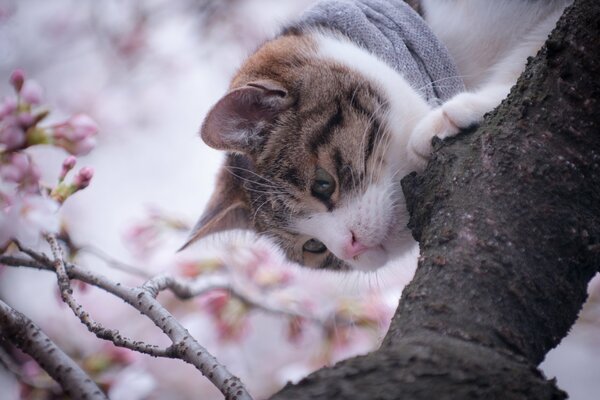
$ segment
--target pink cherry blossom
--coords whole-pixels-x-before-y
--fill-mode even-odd
[[[183,260],[176,263],[176,267],[179,274],[186,277],[190,278],[194,278],[204,274],[214,273],[214,272],[222,270],[224,268],[223,264],[219,261],[215,259],[210,259],[206,260]]]
[[[153,252],[158,246],[160,242],[162,232],[159,226],[151,221],[137,224],[130,227],[124,235],[125,242],[135,256],[144,259],[146,259],[151,256]]]
[[[216,326],[219,339],[225,341],[240,340],[247,331],[249,327],[248,317],[248,306],[237,298],[233,297],[227,292],[223,290],[214,290],[201,298],[202,307],[207,311],[212,318]]]
[[[39,182],[41,174],[38,168],[27,154],[21,152],[17,152],[7,156],[7,161],[0,164],[0,176],[6,181],[16,183],[22,192],[31,193],[37,193],[39,190]]]
[[[0,211],[0,247],[4,247],[12,239],[16,239],[27,246],[37,245],[42,233],[53,233],[59,231],[59,223],[58,212],[59,204],[50,198],[39,195],[17,195],[12,200],[11,204]]]
[[[83,155],[87,154],[95,147],[96,141],[94,136],[97,134],[98,130],[97,124],[88,116],[83,114],[78,114],[64,123],[54,126],[54,134],[55,144],[65,149],[70,153],[74,155]]]

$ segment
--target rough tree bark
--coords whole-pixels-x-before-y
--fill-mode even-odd
[[[406,177],[403,183],[412,217],[410,225],[421,246],[421,256],[415,278],[405,290],[390,329],[380,349],[368,355],[344,361],[331,368],[320,370],[295,385],[288,385],[272,399],[561,399],[567,396],[536,368],[546,355],[567,334],[586,298],[586,286],[600,266],[600,4],[595,0],[578,0],[565,14],[543,49],[531,62],[507,99],[477,128],[439,146],[424,175]]]

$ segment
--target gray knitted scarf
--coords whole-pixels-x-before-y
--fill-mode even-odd
[[[457,69],[446,48],[437,38],[422,18],[402,0],[322,0],[305,12],[297,22],[288,29],[303,29],[313,27],[321,27],[338,31],[388,64],[405,77],[414,89],[422,93],[430,104],[435,104],[448,99],[457,93],[465,90],[464,84],[458,73]]]

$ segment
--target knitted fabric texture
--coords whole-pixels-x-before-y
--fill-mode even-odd
[[[464,84],[452,59],[445,46],[441,43],[422,18],[402,0],[325,0],[317,3],[303,14],[300,19],[291,28],[303,30],[317,27],[337,31],[382,60],[404,76],[412,87],[421,93],[430,104],[437,104],[446,100],[465,89]]]

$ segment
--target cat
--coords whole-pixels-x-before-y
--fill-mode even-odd
[[[295,24],[264,44],[246,60],[232,80],[229,91],[210,110],[201,127],[201,138],[211,147],[228,152],[213,194],[188,243],[213,233],[231,229],[250,229],[273,238],[290,259],[308,267],[346,270],[373,271],[416,246],[406,225],[408,217],[399,180],[410,172],[423,170],[430,156],[432,137],[446,138],[479,121],[505,98],[523,70],[528,57],[534,55],[542,45],[570,0],[422,0],[420,6],[429,29],[439,38],[456,63],[458,74],[465,86],[461,90],[438,104],[424,93],[433,86],[443,92],[445,77],[420,88],[402,72],[390,65],[385,53],[371,50],[347,34],[324,24]],[[401,1],[341,0],[324,14],[336,17],[354,6],[386,24],[388,16],[405,5]],[[415,20],[412,9],[399,18]],[[314,20],[319,14],[312,11],[307,14]],[[326,2],[316,7],[331,7]]]

